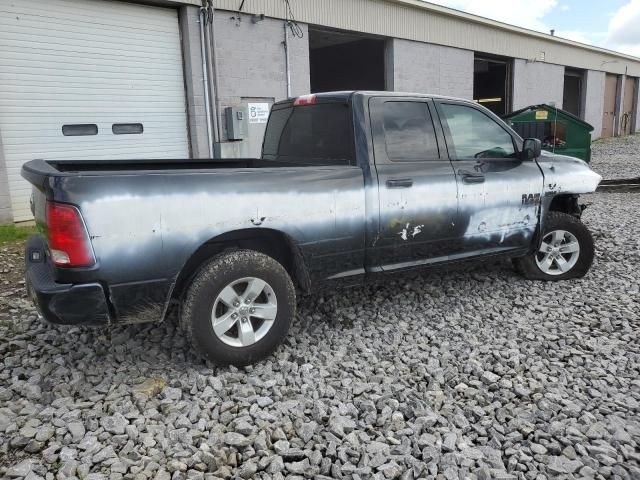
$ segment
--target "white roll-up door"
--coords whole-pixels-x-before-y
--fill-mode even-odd
[[[0,131],[15,221],[31,219],[29,207],[30,185],[19,176],[22,163],[32,159],[84,159],[187,158],[189,154],[181,46],[177,13],[174,9],[103,0],[0,0]]]

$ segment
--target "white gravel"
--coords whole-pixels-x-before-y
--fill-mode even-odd
[[[99,330],[45,326],[16,284],[5,285],[0,301],[0,478],[63,479],[335,478],[372,479],[535,479],[556,478],[640,479],[640,193],[601,193],[586,199],[594,204],[585,212],[585,221],[594,232],[598,253],[592,272],[582,280],[559,283],[528,282],[515,274],[508,262],[449,272],[392,277],[380,284],[302,299],[299,316],[284,346],[270,359],[247,369],[215,368],[192,357],[175,325],[116,327],[110,339]],[[17,248],[0,248],[0,271],[7,275],[22,268]]]
[[[635,178],[640,177],[640,134],[630,135],[630,136],[607,139],[592,144],[592,156],[591,167],[606,179]]]

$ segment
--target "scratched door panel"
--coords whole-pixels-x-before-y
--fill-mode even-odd
[[[454,163],[457,171],[480,171],[484,176],[484,182],[479,184],[466,184],[458,174],[459,204],[458,231],[463,240],[463,250],[469,252],[490,249],[496,250],[526,247],[529,243],[537,225],[540,205],[540,194],[542,186],[542,177],[536,162],[530,161],[495,159],[486,159],[482,161],[458,161]]]
[[[452,101],[439,101],[438,111],[445,133],[448,150],[456,176],[459,196],[456,235],[461,241],[461,249],[463,253],[478,252],[490,253],[528,247],[537,226],[543,179],[536,162],[519,160],[514,136],[502,122],[486,110],[469,104]]]
[[[380,232],[375,245],[376,263],[384,270],[404,268],[448,255],[451,251],[451,239],[454,234],[454,222],[457,212],[457,188],[450,160],[440,158],[438,144],[427,99],[389,98],[374,98],[370,102],[380,209]]]

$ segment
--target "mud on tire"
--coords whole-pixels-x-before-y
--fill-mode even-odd
[[[215,363],[223,365],[231,364],[241,366],[255,362],[272,353],[285,337],[296,310],[295,290],[290,277],[282,265],[272,258],[259,252],[248,250],[238,250],[221,254],[213,258],[198,272],[188,289],[181,310],[180,323],[189,341],[196,351]]]

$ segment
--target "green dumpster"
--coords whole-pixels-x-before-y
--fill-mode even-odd
[[[541,140],[543,149],[555,153],[576,157],[590,163],[591,155],[591,133],[594,127],[568,112],[546,104],[530,106],[503,116],[504,120],[523,138],[537,138]]]

